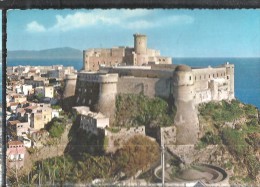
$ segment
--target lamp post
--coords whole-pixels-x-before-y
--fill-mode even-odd
[[[165,148],[164,143],[164,137],[161,132],[161,159],[162,173],[162,187],[164,187],[165,183],[165,163],[164,162],[165,158],[163,157],[165,157],[164,152]]]

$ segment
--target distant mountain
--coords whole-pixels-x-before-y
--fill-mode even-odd
[[[35,51],[33,50],[22,50],[12,51],[8,51],[7,56],[7,58],[12,59],[82,59],[83,53],[83,51],[77,49],[66,47],[62,48],[58,48]]]

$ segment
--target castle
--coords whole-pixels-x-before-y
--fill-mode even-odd
[[[128,47],[116,47],[108,49],[101,48],[99,49],[89,49],[85,51],[83,51],[83,57],[84,65],[83,69],[86,71],[98,71],[100,66],[105,66],[124,65],[139,66],[145,64],[151,63],[158,64],[162,63],[165,64],[172,64],[171,58],[170,57],[166,57],[160,56],[160,52],[158,50],[150,49],[147,48],[147,39],[146,35],[139,34],[135,34],[134,37],[134,48]]]
[[[146,48],[146,36],[138,34],[133,37],[135,37],[134,48],[93,49],[84,52],[84,68],[76,75],[68,75],[66,78],[66,84],[64,94],[65,102],[70,104],[66,106],[87,106],[93,111],[101,112],[112,120],[114,115],[115,103],[116,95],[122,93],[143,94],[149,97],[160,97],[166,99],[172,98],[177,110],[176,116],[174,122],[177,128],[177,139],[179,144],[192,144],[199,138],[199,125],[196,106],[201,103],[212,101],[229,100],[234,99],[234,65],[227,63],[218,67],[193,68],[186,65],[178,65],[172,64],[170,58],[160,57],[158,51]]]

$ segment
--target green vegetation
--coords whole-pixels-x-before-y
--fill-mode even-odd
[[[232,162],[228,160],[224,165],[226,169],[230,170],[231,169],[233,164],[232,163]]]
[[[234,172],[237,173],[241,169],[235,169],[238,167],[243,167],[247,169],[248,175],[244,177],[243,181],[253,181],[260,172],[260,163],[255,155],[255,150],[259,150],[260,140],[260,127],[259,122],[257,116],[258,111],[253,105],[249,105],[241,103],[237,100],[233,100],[230,102],[224,101],[216,103],[217,102],[211,102],[204,104],[199,107],[200,114],[205,121],[207,125],[205,128],[206,133],[200,140],[197,145],[199,149],[203,148],[210,144],[222,144],[228,149],[230,153],[236,160],[242,166],[235,166]],[[229,169],[231,168],[231,162],[227,162],[224,166]],[[228,127],[225,122],[233,122]],[[232,177],[235,181],[236,177]]]
[[[113,133],[118,133],[120,130],[120,128],[116,127],[107,127],[106,129]]]
[[[207,132],[206,132],[204,136],[199,140],[195,147],[198,150],[200,150],[204,148],[208,145],[216,145],[221,144],[221,137],[217,134],[212,133],[214,132],[209,131]]]
[[[115,121],[114,126],[120,126],[127,127],[144,125],[147,126],[168,126],[172,125],[175,114],[176,109],[168,106],[167,102],[162,99],[156,97],[154,98],[150,98],[146,96],[142,95],[126,94],[119,94],[116,99],[116,110]]]
[[[60,138],[64,131],[65,130],[66,120],[57,118],[53,118],[52,121],[47,124],[45,128],[46,128],[46,129],[49,133],[52,138]]]
[[[171,177],[173,179],[179,175],[181,168],[180,167],[181,161],[178,159],[174,157],[175,158],[172,158],[170,162],[172,170],[170,178]]]
[[[71,152],[69,152],[63,156],[56,157],[40,161],[35,163],[30,173],[19,181],[21,185],[26,185],[31,184],[36,181],[40,181],[41,184],[50,185],[52,184],[62,186],[65,182],[76,183],[88,183],[95,179],[99,178],[104,179],[108,181],[115,180],[115,177],[118,178],[125,176],[131,176],[135,174],[138,170],[147,168],[155,161],[159,158],[159,147],[157,143],[144,136],[135,136],[135,137],[127,141],[124,147],[116,152],[115,154],[94,156],[89,154],[90,153],[82,152],[76,155]],[[119,172],[123,175],[118,176]]]
[[[260,170],[260,163],[257,159],[251,146],[247,143],[246,138],[248,135],[250,138],[250,134],[249,134],[245,131],[238,131],[234,129],[228,128],[224,128],[222,134],[223,142],[227,147],[230,152],[236,159],[240,160],[244,160],[244,162],[247,166],[248,173],[250,178],[253,179],[259,174]],[[258,128],[258,132],[260,132],[260,128]],[[253,141],[255,140],[251,138],[252,142]]]
[[[144,136],[139,135],[129,139],[122,149],[118,150],[115,154],[115,155],[117,170],[121,171],[125,173],[127,177],[129,177],[135,174],[139,169],[145,170],[153,163],[159,159],[159,147],[157,143]]]
[[[225,101],[219,102],[211,102],[204,104],[202,104],[199,108],[200,113],[203,117],[207,119],[211,119],[215,122],[221,122],[219,123],[226,122],[231,122],[237,119],[242,117],[246,117],[250,119],[255,119],[257,114],[257,108],[252,105],[247,105],[243,104],[237,100],[233,100],[230,102]]]
[[[244,106],[244,110],[246,115],[251,116],[249,115],[253,116],[257,115],[257,110],[255,106],[248,104]]]
[[[240,102],[236,100],[232,100],[230,103],[226,101],[218,102],[220,103],[210,102],[208,103],[203,105],[198,109],[200,109],[200,113],[203,117],[207,118],[211,117],[213,121],[218,122],[231,122],[236,119],[240,117],[245,113],[240,105]]]
[[[62,108],[61,107],[60,105],[52,105],[51,108],[54,109],[58,110]]]
[[[44,95],[41,93],[40,93],[36,95],[36,99],[40,101],[44,98]]]
[[[228,146],[229,150],[233,155],[237,155],[238,157],[242,157],[248,150],[248,145],[245,140],[244,133],[240,131],[238,131],[234,129],[228,128],[224,128],[222,134],[223,143]]]
[[[220,139],[219,135],[212,134],[214,133],[210,131],[208,132],[204,133],[206,134],[201,138],[201,141],[207,144],[211,144],[216,145],[221,143],[221,137]]]

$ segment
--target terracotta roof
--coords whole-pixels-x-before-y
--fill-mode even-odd
[[[19,141],[9,141],[8,143],[9,147],[11,145],[23,145],[23,143]]]
[[[24,109],[30,109],[32,110],[38,107],[36,106],[29,106]]]
[[[11,125],[17,125],[15,124],[19,123],[21,122],[19,120],[15,120],[13,121],[12,121],[7,122]]]

